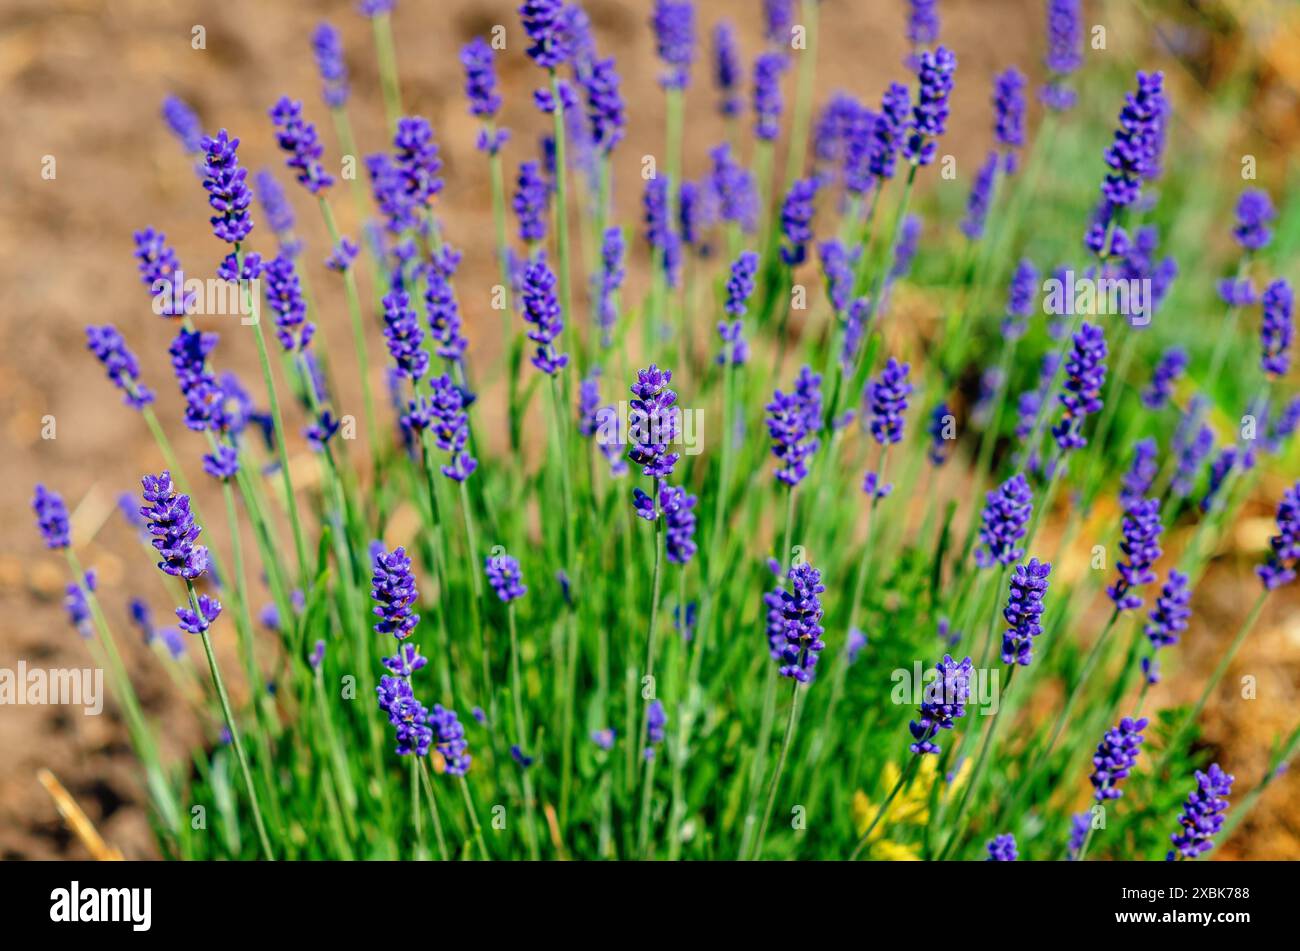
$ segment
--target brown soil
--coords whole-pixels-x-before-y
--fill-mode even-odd
[[[163,467],[140,417],[123,406],[84,347],[83,326],[111,321],[125,333],[157,393],[162,423],[195,475],[201,442],[181,425],[165,350],[170,334],[151,313],[131,256],[131,230],[150,224],[166,232],[191,272],[206,273],[216,264],[218,247],[208,231],[205,200],[191,167],[158,118],[161,99],[171,91],[193,103],[209,129],[225,126],[246,141],[240,157],[249,168],[273,167],[289,190],[314,259],[327,243],[314,208],[283,174],[264,111],[283,92],[305,100],[309,114],[324,120],[307,36],[325,15],[343,30],[354,90],[351,111],[363,154],[382,147],[382,110],[367,25],[347,3],[190,2],[10,0],[0,12],[0,352],[0,451],[5,473],[0,499],[0,665],[85,666],[87,651],[62,614],[65,565],[39,545],[29,507],[33,483],[44,480],[72,505],[79,556],[100,574],[100,591],[148,714],[162,721],[167,755],[178,757],[213,728],[196,722],[126,622],[126,600],[140,593],[164,611],[155,572],[112,507],[119,492],[135,490],[140,473]],[[538,77],[513,47],[522,41],[512,0],[398,1],[397,44],[406,108],[433,120],[446,164],[445,214],[452,241],[466,251],[464,288],[492,284],[488,184],[463,105],[457,50],[470,37],[505,23],[513,53],[504,63],[505,124],[515,130],[507,167],[534,150],[543,126],[529,99]],[[138,778],[120,717],[111,703],[104,717],[87,717],[55,707],[0,708],[0,858],[85,857],[35,776],[45,766],[61,779],[109,842],[131,857],[154,856]],[[1037,70],[1043,4],[1026,0],[946,1],[944,31],[962,61],[950,145],[963,163],[974,162],[987,145],[989,77],[1009,61]],[[1266,616],[1231,675],[1258,674],[1259,700],[1216,703],[1208,717],[1210,738],[1247,788],[1259,778],[1272,735],[1289,727],[1297,697],[1300,619],[1276,606]],[[902,72],[901,2],[825,0],[818,98],[839,87],[871,96]],[[618,56],[631,111],[631,138],[620,150],[619,181],[634,182],[637,160],[661,142],[664,114],[646,22],[650,1],[586,0],[600,47]],[[1245,560],[1219,569],[1198,593],[1198,611],[1171,699],[1188,700],[1247,607],[1238,600],[1254,586]],[[1282,779],[1221,854],[1235,858],[1300,858],[1300,828],[1295,819],[1300,780]],[[484,298],[462,295],[475,361],[492,361],[500,346],[497,319]],[[310,274],[334,345],[350,360],[342,296],[315,259]],[[703,96],[690,104],[687,173],[699,173],[704,144],[722,139]],[[747,56],[758,48],[756,0],[710,0],[705,24],[724,13],[740,23]],[[252,383],[259,378],[248,335],[223,334],[220,362]],[[639,218],[638,191],[624,184],[618,198],[624,221]],[[342,192],[336,201],[346,232],[356,235],[351,205]],[[1240,541],[1245,552],[1260,549],[1259,522]],[[206,28],[206,50],[191,49],[193,26]],[[41,439],[46,415],[56,418],[57,439]],[[488,393],[484,412],[500,421],[499,398]],[[44,155],[57,161],[54,180],[40,176]],[[336,155],[333,133],[321,122],[328,150]],[[488,431],[498,448],[505,440],[499,424]]]

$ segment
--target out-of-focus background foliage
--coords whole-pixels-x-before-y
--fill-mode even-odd
[[[281,93],[305,100],[308,114],[325,120],[307,36],[325,16],[342,29],[354,91],[352,115],[363,154],[383,147],[382,108],[368,26],[349,2],[8,0],[0,10],[0,547],[0,665],[83,666],[86,652],[62,611],[64,567],[41,548],[28,507],[37,480],[55,484],[71,504],[82,561],[99,572],[102,597],[117,628],[126,633],[125,604],[151,571],[114,509],[116,497],[161,464],[139,417],[124,409],[84,347],[83,326],[112,321],[126,334],[159,398],[158,411],[182,453],[198,452],[197,438],[183,429],[166,357],[167,335],[152,314],[131,256],[131,231],[149,224],[166,232],[190,273],[204,276],[217,265],[204,196],[191,166],[158,117],[163,95],[174,92],[194,105],[209,131],[225,126],[244,139],[243,164],[282,170],[265,112]],[[1258,158],[1259,180],[1283,210],[1271,264],[1293,280],[1300,228],[1291,155],[1300,137],[1300,5],[1290,0],[1084,0],[1085,24],[1106,27],[1106,50],[1089,50],[1080,82],[1081,107],[1071,118],[1031,230],[1037,256],[1074,256],[1102,166],[1101,152],[1135,68],[1165,69],[1174,116],[1158,220],[1183,275],[1155,333],[1201,327],[1208,336],[1222,312],[1212,287],[1231,258],[1230,223],[1244,154]],[[61,779],[108,841],[131,857],[154,855],[135,765],[120,718],[111,703],[101,718],[55,707],[0,707],[0,858],[84,856],[36,776],[46,766]],[[926,228],[912,282],[898,289],[897,326],[943,312],[957,225],[972,173],[991,141],[990,77],[1010,64],[1040,77],[1045,17],[1041,0],[940,0],[944,40],[960,57],[951,127],[942,147],[959,161],[956,181],[927,176],[921,195]],[[395,20],[405,108],[433,121],[446,165],[442,213],[452,241],[467,252],[460,285],[486,287],[493,283],[488,182],[465,108],[457,52],[466,39],[504,23],[514,53],[523,38],[510,0],[399,0]],[[1205,717],[1206,740],[1224,766],[1253,787],[1264,769],[1273,736],[1292,727],[1300,691],[1300,615],[1293,595],[1274,600]],[[1268,480],[1197,592],[1197,615],[1179,650],[1178,672],[1154,696],[1156,705],[1192,701],[1255,591],[1251,566],[1268,533],[1281,478]],[[616,203],[625,224],[640,219],[636,162],[661,144],[664,114],[648,21],[650,0],[584,0],[602,49],[618,58],[631,124],[616,167]],[[874,101],[888,80],[904,78],[903,0],[824,0],[817,80],[819,104],[840,88]],[[1228,858],[1300,858],[1300,779],[1284,776],[1218,855]],[[202,734],[143,645],[131,642],[127,658],[148,714],[164,720],[168,756],[216,738]],[[502,59],[508,171],[534,153],[545,124],[530,102],[537,78],[521,55]],[[688,103],[686,173],[700,174],[707,147],[722,138],[702,61]],[[759,50],[757,0],[711,0],[700,4],[700,36],[722,15],[738,23],[747,60]],[[472,351],[494,360],[502,342],[486,295],[461,294]],[[319,260],[306,263],[334,339],[345,340],[341,301]],[[254,382],[255,353],[246,335],[229,335],[221,359]],[[502,394],[487,393],[483,430],[497,449],[504,444]],[[290,189],[311,246],[328,244],[313,207]],[[1232,687],[1245,674],[1258,678],[1258,700],[1239,700]],[[1215,383],[1226,406],[1241,402],[1230,373]],[[639,245],[633,252],[632,294],[644,286]],[[345,231],[358,234],[348,201],[339,201]],[[57,439],[40,438],[45,415],[57,421]],[[206,50],[190,47],[195,25],[206,30]],[[57,161],[54,180],[40,176],[45,155]],[[337,157],[337,143],[323,121],[328,155]],[[1236,357],[1254,359],[1245,340]]]

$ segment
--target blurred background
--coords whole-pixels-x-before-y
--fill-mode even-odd
[[[182,758],[192,744],[217,742],[212,726],[196,723],[126,619],[129,597],[151,597],[164,614],[155,574],[115,506],[120,493],[137,491],[139,474],[163,467],[140,416],[125,408],[84,345],[85,324],[114,323],[135,351],[177,452],[197,464],[202,438],[185,430],[166,354],[172,331],[153,315],[132,258],[132,231],[150,225],[167,233],[189,275],[208,276],[219,258],[194,166],[159,117],[163,96],[177,94],[192,105],[209,131],[224,127],[242,138],[241,160],[252,172],[271,167],[296,205],[299,231],[313,250],[329,245],[315,209],[285,173],[265,111],[283,93],[304,101],[334,160],[339,150],[321,100],[308,36],[325,17],[343,32],[353,90],[350,111],[362,155],[387,147],[370,26],[350,2],[8,0],[0,11],[0,508],[0,666],[81,667],[90,659],[62,607],[65,565],[41,546],[30,512],[31,487],[40,480],[63,493],[73,511],[74,537],[82,562],[98,572],[100,593],[148,714],[164,723],[165,756]],[[1045,216],[1032,230],[1036,253],[1074,255],[1102,170],[1101,154],[1135,69],[1163,69],[1175,111],[1158,221],[1183,274],[1163,317],[1210,328],[1222,312],[1212,286],[1233,261],[1230,228],[1243,154],[1258,157],[1259,180],[1282,210],[1270,267],[1294,280],[1300,221],[1288,159],[1300,134],[1300,5],[1290,0],[1084,1],[1084,22],[1105,28],[1105,49],[1088,49],[1076,109],[1044,184]],[[494,361],[503,342],[486,291],[494,281],[487,168],[474,147],[477,125],[466,112],[458,50],[469,39],[504,24],[509,45],[499,64],[506,102],[501,120],[514,134],[505,151],[507,174],[536,154],[545,123],[530,101],[538,76],[525,57],[514,0],[398,0],[394,19],[404,107],[433,121],[445,165],[441,215],[465,259],[458,282],[474,361]],[[108,842],[130,857],[154,856],[136,765],[117,709],[110,701],[102,717],[85,717],[76,708],[0,706],[0,859],[85,857],[84,845],[68,831],[36,775],[44,767],[58,777]],[[1014,64],[1040,81],[1045,28],[1042,0],[940,0],[941,39],[960,59],[951,123],[941,149],[957,158],[957,179],[923,176],[924,235],[913,280],[898,290],[896,326],[942,312],[960,215],[973,172],[992,141],[992,74]],[[1300,621],[1292,599],[1275,598],[1204,717],[1205,741],[1225,767],[1254,787],[1276,735],[1292,728],[1300,689]],[[1293,451],[1288,479],[1269,477],[1197,592],[1195,618],[1155,704],[1190,702],[1222,651],[1254,592],[1252,566],[1269,533],[1274,500],[1296,473]],[[661,146],[664,118],[646,0],[584,0],[602,53],[617,58],[629,107],[629,138],[616,153],[615,194],[621,222],[640,232],[639,158]],[[817,72],[817,104],[841,88],[872,101],[889,80],[905,79],[904,0],[824,0]],[[699,4],[698,32],[704,47],[687,101],[686,174],[701,174],[709,147],[724,138],[709,80],[706,39],[717,18],[735,21],[747,61],[760,49],[758,0],[711,0]],[[1300,859],[1300,779],[1283,775],[1216,858]],[[317,257],[304,261],[327,331],[338,344],[348,338],[341,290]],[[255,352],[248,334],[223,334],[222,366],[238,370],[261,402]],[[502,393],[485,392],[483,430],[496,450],[505,445]],[[644,287],[644,251],[633,243],[630,300]],[[1241,701],[1231,686],[1247,673],[1258,678],[1258,700]],[[341,194],[337,206],[345,233],[358,238],[359,225]],[[1239,405],[1230,374],[1216,385],[1224,405]],[[345,401],[359,389],[345,372],[339,383]],[[57,439],[41,438],[46,415],[56,420]],[[307,448],[295,442],[295,480]],[[41,176],[48,155],[56,162],[54,178]],[[202,27],[204,49],[192,46],[195,27]],[[372,322],[371,355],[383,345]]]

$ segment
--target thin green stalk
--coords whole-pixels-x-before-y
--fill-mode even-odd
[[[200,635],[214,685],[236,755],[249,799],[256,829],[265,859],[273,862],[275,857],[265,828],[255,786],[244,749],[239,730],[234,718],[224,683],[211,644],[209,633],[205,625]],[[186,587],[190,609],[200,618],[205,617],[200,610],[192,581],[186,578]]]
[[[806,46],[800,59],[796,94],[791,131],[790,147],[787,158],[786,187],[789,188],[804,166],[807,142],[810,128],[817,53],[819,0],[802,0],[802,25],[805,31]]]
[[[376,47],[385,112],[390,133],[395,132],[399,118],[403,113],[390,13],[384,12],[372,18],[373,33]]]
[[[490,861],[489,855],[486,850],[482,829],[477,816],[477,812],[465,777],[463,774],[458,777],[466,808],[480,856],[483,861]]]
[[[779,785],[782,777],[797,722],[800,681],[795,679],[792,691],[790,712],[779,756],[770,785],[765,809],[758,833],[753,858],[755,860],[761,860],[766,835]]]
[[[426,757],[418,757],[420,772],[428,803],[436,840],[440,855],[443,861],[449,861],[449,855],[444,838],[438,809]]]
[[[527,740],[527,732],[522,701],[522,682],[520,670],[520,658],[514,605],[511,601],[507,606],[508,625],[511,647],[511,691],[514,708],[515,732],[516,741],[522,749]],[[524,771],[526,821],[525,828],[530,857],[535,862],[539,857],[539,852],[535,824],[535,806],[529,774]]]

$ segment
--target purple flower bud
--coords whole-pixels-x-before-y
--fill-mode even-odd
[[[1024,550],[1016,545],[1025,536],[1033,508],[1033,496],[1024,474],[1017,474],[1006,481],[998,489],[987,492],[980,533],[981,545],[975,552],[976,564],[983,569],[996,564],[1009,566],[1024,556]]]
[[[1014,835],[1008,833],[996,837],[987,843],[988,861],[1014,861],[1018,859],[1017,845]]]
[[[65,503],[60,495],[47,489],[43,484],[37,484],[35,491],[32,507],[36,515],[39,530],[47,548],[54,549],[69,548],[71,544],[68,512]]]
[[[620,81],[614,58],[594,60],[588,73],[579,79],[587,101],[586,113],[592,146],[607,156],[618,142],[624,137],[626,126],[625,104],[620,89]]]
[[[906,35],[913,47],[926,46],[934,43],[938,40],[940,25],[937,8],[937,0],[908,0],[908,13]]]
[[[1147,718],[1133,719],[1125,716],[1120,723],[1105,734],[1093,758],[1094,770],[1089,779],[1095,790],[1094,797],[1098,803],[1121,798],[1123,793],[1118,787],[1135,766],[1144,739],[1142,732],[1148,724]]]
[[[722,20],[716,24],[713,32],[714,80],[720,96],[718,109],[723,116],[731,117],[739,115],[742,107],[739,91],[741,80],[741,66],[739,52],[737,48],[733,24],[727,20]]]
[[[178,618],[181,629],[192,634],[201,634],[207,631],[211,625],[221,613],[222,607],[218,601],[205,594],[199,594],[194,605],[198,610],[192,608],[178,607],[175,612]]]
[[[205,177],[202,185],[209,194],[209,204],[215,213],[210,219],[216,237],[228,243],[238,244],[244,240],[252,230],[253,222],[248,211],[253,196],[246,183],[247,169],[239,166],[237,151],[240,140],[230,138],[224,128],[214,137],[205,136],[199,145],[205,153]]]
[[[1241,247],[1249,252],[1261,250],[1269,244],[1273,233],[1269,225],[1276,217],[1276,213],[1267,191],[1248,189],[1241,194],[1236,209],[1237,224],[1233,233]]]
[[[208,553],[206,547],[195,544],[202,530],[195,521],[191,509],[189,496],[176,493],[169,472],[165,471],[158,476],[146,475],[142,480],[144,505],[139,512],[148,522],[147,529],[153,537],[151,543],[161,557],[158,567],[165,573],[192,581],[200,577],[208,568]]]
[[[170,130],[180,143],[186,153],[196,154],[204,150],[203,141],[204,135],[200,121],[190,106],[177,96],[169,95],[163,100],[162,113],[163,117]]]
[[[921,52],[917,69],[919,88],[918,100],[913,108],[913,115],[903,148],[904,157],[914,165],[923,166],[932,164],[937,148],[936,139],[944,133],[949,113],[949,98],[953,85],[953,75],[957,66],[956,56],[945,47],[941,46],[936,50]]]
[[[643,201],[646,240],[663,268],[668,286],[674,289],[677,285],[681,259],[681,238],[673,228],[668,213],[669,192],[671,184],[666,177],[655,177],[646,182]]]
[[[390,352],[397,366],[398,373],[402,376],[417,380],[423,376],[428,366],[428,354],[422,347],[424,334],[415,313],[409,306],[409,296],[405,293],[395,292],[384,297],[384,332]]]
[[[1270,550],[1267,562],[1257,568],[1257,572],[1266,590],[1275,590],[1295,580],[1300,560],[1300,482],[1284,491],[1277,510],[1276,519],[1278,534],[1270,538]]]
[[[805,365],[801,370],[792,392],[788,395],[779,390],[775,391],[772,399],[765,408],[767,412],[766,423],[772,444],[772,453],[780,463],[775,475],[779,481],[791,487],[795,486],[808,475],[807,460],[820,445],[817,435],[820,428],[822,410],[821,377]]]
[[[1062,420],[1051,430],[1062,452],[1087,446],[1087,441],[1080,430],[1087,416],[1097,412],[1102,408],[1101,391],[1105,381],[1107,348],[1104,333],[1100,327],[1085,322],[1073,339],[1073,348],[1065,364],[1066,378],[1063,385],[1064,392],[1057,397],[1064,409]]]
[[[1004,338],[1017,339],[1023,335],[1026,329],[1026,321],[1037,309],[1039,295],[1038,270],[1028,258],[1022,258],[1013,275],[1009,291],[1006,313],[1006,318],[1002,323],[1002,331]]]
[[[297,103],[288,96],[282,96],[268,113],[276,128],[276,142],[281,150],[289,155],[284,164],[295,170],[299,183],[314,195],[319,195],[333,184],[334,180],[321,164],[321,157],[326,152],[316,134],[316,125],[303,119],[303,103]]]
[[[943,749],[934,741],[941,729],[952,730],[956,720],[962,718],[966,712],[965,704],[970,695],[970,681],[973,665],[969,657],[958,663],[948,654],[935,667],[938,676],[925,686],[917,720],[910,721],[909,729],[914,741],[908,748],[916,755],[939,754]]]
[[[781,215],[782,235],[787,243],[782,245],[780,251],[782,262],[793,268],[803,263],[807,256],[807,244],[813,239],[812,222],[815,210],[814,202],[818,188],[817,179],[802,179],[793,182],[783,204]]]
[[[558,353],[554,345],[564,328],[561,309],[556,293],[556,277],[546,264],[544,254],[540,254],[529,264],[525,273],[522,294],[524,320],[531,326],[526,336],[537,345],[535,352],[530,361],[536,368],[549,375],[555,375],[569,363],[568,354]]]
[[[655,36],[658,56],[668,70],[660,76],[660,84],[666,89],[684,89],[689,83],[690,67],[694,59],[695,31],[695,13],[693,0],[656,0],[651,22]]]
[[[657,480],[670,476],[681,455],[667,451],[667,447],[676,439],[679,427],[680,410],[676,405],[677,395],[669,386],[672,376],[671,370],[661,369],[653,364],[648,368],[637,371],[637,381],[631,388],[634,399],[630,401],[628,417],[629,461],[641,467],[644,475]]]
[[[1142,404],[1151,409],[1159,409],[1167,403],[1172,393],[1172,386],[1185,371],[1188,365],[1188,356],[1181,347],[1175,346],[1167,350],[1160,358],[1153,372],[1151,383],[1141,394]]]
[[[1266,373],[1279,376],[1284,375],[1290,367],[1290,348],[1294,332],[1293,317],[1293,293],[1289,282],[1279,279],[1265,289],[1261,301],[1262,314],[1261,335],[1262,355],[1261,366]]]
[[[1043,600],[1048,588],[1048,578],[1052,566],[1033,557],[1028,563],[1017,566],[1011,576],[1009,600],[1002,616],[1010,626],[1003,634],[1001,658],[1004,663],[1028,666],[1032,660],[1033,640],[1043,633],[1040,620],[1043,609]]]
[[[502,553],[485,558],[485,570],[489,583],[501,601],[507,603],[522,598],[527,591],[527,587],[522,584],[522,577],[518,560],[507,554]]]
[[[306,320],[306,303],[301,290],[301,285],[293,260],[281,255],[266,264],[264,272],[268,305],[273,313],[278,340],[286,351],[301,352],[309,345],[315,331],[315,325]]]
[[[118,331],[109,324],[101,327],[91,326],[86,327],[87,347],[103,365],[109,378],[124,394],[123,402],[136,409],[140,409],[154,401],[154,394],[150,389],[139,382],[139,368],[137,360]]]
[[[239,459],[236,450],[230,446],[218,446],[213,453],[204,455],[203,460],[203,466],[206,473],[216,479],[223,481],[227,481],[235,476],[239,470]]]
[[[1158,447],[1155,439],[1143,439],[1134,444],[1134,457],[1131,466],[1122,478],[1120,496],[1121,504],[1127,509],[1147,496],[1159,471],[1157,460]]]
[[[825,586],[821,582],[821,573],[805,561],[793,566],[789,573],[789,590],[779,589],[774,593],[779,599],[783,642],[779,675],[792,678],[801,683],[811,682],[820,652],[826,647],[822,638],[824,630],[820,622],[824,613],[819,595],[825,592]]]
[[[518,8],[525,33],[532,44],[526,52],[541,69],[554,70],[568,60],[568,44],[565,36],[563,11],[565,5],[559,0],[527,0]]]
[[[1018,150],[1024,146],[1024,121],[1026,104],[1024,98],[1025,76],[1013,66],[995,77],[994,105],[996,114],[995,135],[997,141],[1003,148],[1005,173],[1012,174],[1016,173],[1018,161]]]
[[[1125,512],[1122,524],[1123,538],[1119,547],[1128,560],[1116,563],[1119,577],[1106,591],[1119,611],[1134,610],[1142,606],[1143,600],[1136,592],[1137,588],[1155,581],[1157,577],[1151,567],[1163,553],[1158,542],[1163,529],[1160,518],[1160,500],[1155,498],[1136,500]]]
[[[1195,771],[1197,788],[1189,794],[1179,818],[1180,830],[1170,835],[1175,848],[1166,855],[1169,862],[1179,858],[1194,859],[1213,848],[1213,838],[1221,830],[1229,803],[1228,799],[1235,777],[1224,772],[1218,764],[1214,762],[1207,772]]]
[[[443,758],[447,775],[462,776],[467,775],[473,759],[468,752],[468,745],[464,737],[464,729],[453,710],[435,704],[429,715],[429,721],[436,737],[435,748]]]
[[[494,54],[491,46],[481,38],[476,37],[462,48],[459,59],[465,71],[465,92],[470,104],[471,115],[489,120],[497,114],[503,101],[497,90],[497,80],[494,63]]]
[[[428,754],[433,738],[433,731],[428,725],[428,714],[425,708],[414,696],[408,679],[384,675],[376,689],[379,708],[388,714],[390,724],[395,727],[397,755],[415,754],[422,757]]]
[[[616,226],[607,229],[604,235],[601,253],[601,270],[594,279],[598,286],[597,320],[602,332],[602,346],[609,347],[612,343],[612,334],[618,315],[615,303],[615,296],[622,284],[625,274],[623,259],[625,248],[621,229]]]
[[[912,393],[914,388],[908,380],[911,365],[899,363],[891,356],[879,378],[867,384],[865,395],[869,405],[871,434],[879,445],[886,446],[900,442],[903,435],[904,413],[908,407],[907,397]]]
[[[1149,616],[1149,621],[1143,630],[1154,648],[1168,647],[1178,642],[1180,632],[1187,628],[1191,612],[1188,606],[1191,594],[1188,576],[1172,568]]]
[[[968,198],[966,217],[960,222],[959,227],[963,234],[972,241],[978,240],[983,236],[995,181],[998,172],[999,156],[996,151],[989,151],[985,162],[977,173]]]
[[[520,164],[516,190],[512,202],[512,207],[518,219],[520,240],[525,243],[539,242],[545,240],[547,228],[546,223],[549,210],[550,187],[541,175],[537,161],[527,161]]]
[[[679,487],[664,486],[659,489],[660,502],[664,516],[666,557],[669,562],[684,565],[689,562],[697,549],[693,536],[696,528],[696,517],[693,511],[697,503],[697,498]]]
[[[789,65],[784,54],[770,52],[759,55],[755,62],[753,84],[753,109],[755,117],[755,134],[757,138],[766,141],[773,141],[778,137],[783,104],[780,86],[781,76]]]
[[[327,22],[321,22],[312,35],[311,41],[320,77],[322,81],[322,98],[328,107],[339,108],[346,104],[349,93],[347,68],[344,60],[341,37],[337,30]]]
[[[414,575],[411,569],[411,560],[402,546],[389,553],[381,547],[374,553],[371,596],[376,603],[373,613],[382,619],[374,627],[375,633],[388,634],[401,641],[410,636],[419,621],[419,616],[410,609],[419,598]]]

